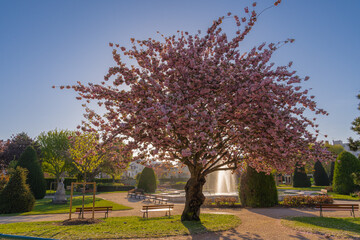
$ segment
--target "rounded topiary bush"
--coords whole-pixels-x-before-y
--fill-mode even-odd
[[[28,146],[25,150],[21,155],[18,162],[17,166],[19,166],[28,170],[27,183],[28,183],[33,194],[36,199],[43,199],[46,193],[46,183],[43,172],[40,165],[37,154],[35,150],[32,146]]]
[[[30,189],[28,184],[26,184],[26,180],[27,170],[18,166],[14,171],[9,181],[3,190],[0,194],[0,213],[18,213],[31,211],[33,208],[35,203],[35,199]]]
[[[333,181],[333,191],[340,194],[349,194],[355,190],[356,185],[355,185],[352,176],[351,178],[351,174],[360,170],[360,160],[357,158],[352,154],[348,152],[344,151],[345,152],[340,153],[337,158],[335,162],[334,176]]]
[[[254,169],[250,167],[247,167],[246,171],[241,174],[239,186],[239,196],[242,206],[247,207],[245,206],[252,207],[270,207],[275,205],[278,203],[278,199],[277,190],[274,178],[272,174],[267,175],[263,172],[258,172]]]
[[[324,168],[323,167],[322,163],[320,161],[316,161],[314,167],[314,182],[316,186],[329,186],[329,179],[327,174]]]
[[[293,179],[293,187],[311,187],[311,182],[306,173],[304,166],[299,167],[298,163],[297,165],[296,163]]]
[[[139,179],[139,182],[137,187],[138,189],[142,189],[146,192],[150,193],[154,193],[157,187],[157,183],[155,173],[153,169],[151,168],[145,167],[143,170]]]

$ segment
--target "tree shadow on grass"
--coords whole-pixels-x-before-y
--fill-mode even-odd
[[[297,222],[308,224],[311,226],[315,227],[315,230],[320,232],[323,231],[332,231],[335,233],[338,231],[346,231],[359,237],[360,233],[360,222],[358,218],[345,218],[313,217],[295,217],[291,218],[287,218],[287,220]],[[322,227],[326,228],[325,230],[316,228],[318,227]]]

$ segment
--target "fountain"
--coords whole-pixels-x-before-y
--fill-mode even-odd
[[[210,195],[227,196],[231,195],[232,196],[236,196],[238,195],[237,186],[237,178],[236,174],[232,174],[230,170],[225,170],[227,171],[217,171],[212,173],[207,176],[205,185],[204,186],[204,192],[209,194]]]

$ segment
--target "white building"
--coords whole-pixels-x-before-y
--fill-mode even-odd
[[[124,177],[133,178],[139,173],[143,172],[141,171],[145,168],[142,164],[138,163],[142,160],[137,160],[139,161],[131,162],[126,170],[123,174]]]

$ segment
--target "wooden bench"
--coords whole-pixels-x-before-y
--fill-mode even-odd
[[[169,204],[167,205],[146,205],[142,206],[142,210],[140,210],[143,214],[143,218],[148,218],[148,214],[149,212],[164,211],[166,212],[166,215],[164,216],[169,216],[170,219],[171,213],[172,209],[173,211],[174,205],[175,204]]]
[[[318,191],[319,195],[328,195],[328,190],[324,189],[321,189],[319,193]]]
[[[351,216],[355,217],[355,210],[359,210],[359,205],[357,204],[319,204],[314,207],[320,209],[320,217],[323,217],[323,213],[321,213],[325,210],[334,211],[350,211]]]
[[[108,216],[108,213],[113,210],[111,209],[114,207],[110,206],[105,206],[107,207],[94,207],[94,212],[104,212],[105,214],[105,218],[109,217]],[[84,207],[84,213],[87,212],[91,212],[93,211],[93,207]],[[76,209],[75,213],[79,213],[79,219],[81,216],[82,212],[82,208],[80,207],[81,208],[76,208]]]

